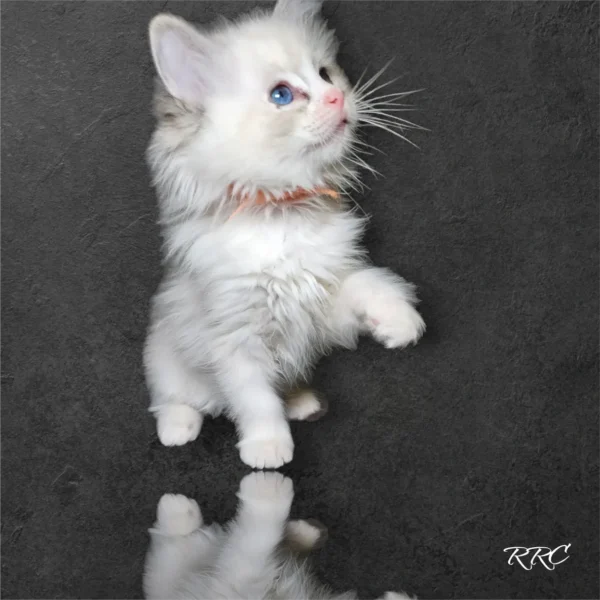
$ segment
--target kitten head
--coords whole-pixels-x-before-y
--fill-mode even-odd
[[[351,146],[358,117],[355,94],[345,75],[336,62],[337,41],[320,17],[320,2],[316,0],[279,0],[272,12],[253,15],[235,24],[226,24],[211,30],[200,30],[180,18],[166,14],[157,15],[150,24],[150,42],[153,59],[160,79],[155,96],[155,110],[159,123],[153,145],[175,157],[179,166],[189,169],[205,180],[226,184],[234,182],[256,186],[309,186],[324,183],[330,170],[342,159]]]

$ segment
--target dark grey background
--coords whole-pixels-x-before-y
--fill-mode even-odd
[[[416,118],[433,131],[412,136],[422,151],[377,131],[367,138],[388,154],[372,157],[385,179],[365,178],[371,189],[359,201],[374,216],[366,241],[376,263],[393,268],[419,285],[428,332],[418,347],[392,353],[366,339],[355,353],[339,352],[319,364],[315,384],[332,400],[329,416],[319,423],[294,425],[297,454],[287,469],[297,488],[294,515],[318,517],[330,527],[331,541],[315,558],[319,575],[337,589],[356,588],[363,597],[400,587],[425,598],[598,598],[598,4],[507,2],[331,2],[324,9],[344,42],[340,59],[353,79],[368,65],[374,70],[396,55],[390,74],[403,76],[393,89],[428,88],[415,99],[422,110]],[[2,2],[2,247],[3,253],[2,392],[2,586],[4,598],[138,598],[148,528],[161,493],[175,490],[197,498],[209,520],[231,517],[239,480],[246,471],[237,456],[233,427],[223,420],[207,423],[198,442],[175,450],[159,446],[149,413],[140,360],[149,300],[161,276],[155,202],[142,156],[153,125],[149,110],[153,73],[145,37],[150,17],[163,8],[201,22],[243,11],[242,3]],[[507,566],[506,546],[572,544],[569,560],[552,571]]]

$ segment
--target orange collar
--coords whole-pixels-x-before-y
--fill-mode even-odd
[[[339,198],[339,192],[331,188],[321,187],[316,187],[312,189],[307,189],[299,187],[294,190],[285,192],[279,196],[272,195],[259,190],[254,195],[246,194],[234,194],[234,184],[231,184],[228,189],[230,196],[239,198],[239,204],[229,218],[230,219],[246,207],[252,205],[263,205],[271,202],[276,204],[291,203],[297,202],[322,195],[337,199]]]

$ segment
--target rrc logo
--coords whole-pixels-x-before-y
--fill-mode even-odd
[[[533,547],[529,548],[523,547],[509,547],[504,549],[504,552],[512,551],[508,561],[508,565],[513,565],[516,560],[525,570],[531,570],[536,564],[540,564],[548,570],[554,570],[557,565],[565,562],[569,557],[567,554],[571,544],[558,546],[554,550],[547,547]]]

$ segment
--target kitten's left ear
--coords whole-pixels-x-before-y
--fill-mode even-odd
[[[274,15],[299,22],[310,22],[316,19],[320,14],[322,6],[322,0],[278,0],[274,9]]]
[[[183,19],[166,13],[155,16],[150,23],[149,30],[150,45],[154,62],[159,75],[170,94],[176,98],[194,104],[201,104],[208,94],[211,77],[214,50],[209,39],[193,26]]]

